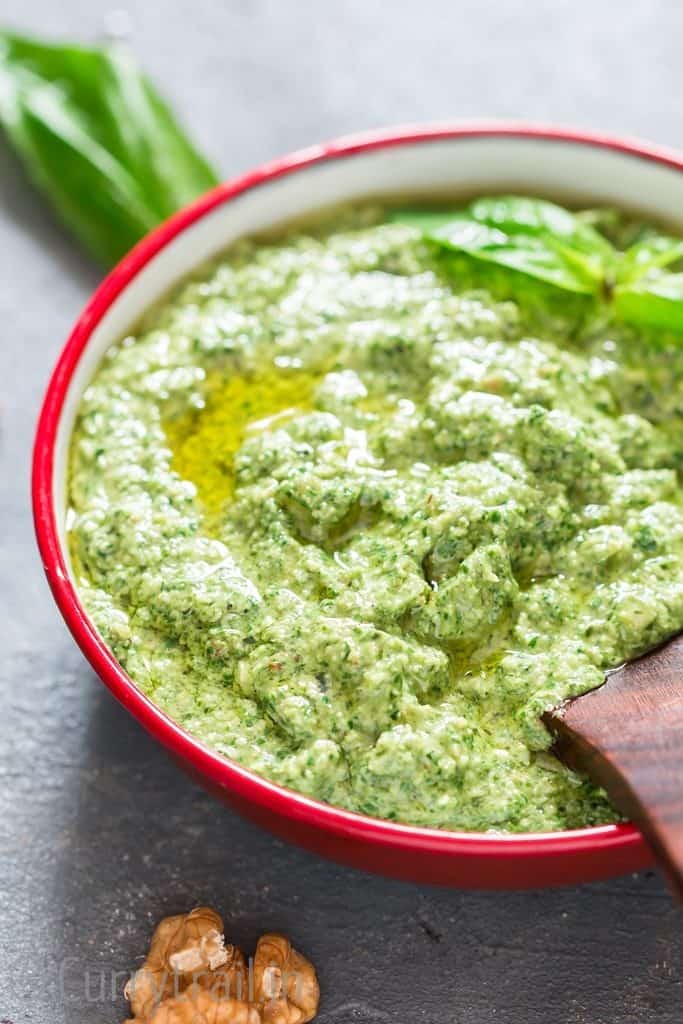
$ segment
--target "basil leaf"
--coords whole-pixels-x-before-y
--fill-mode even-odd
[[[483,197],[474,201],[468,209],[475,220],[497,227],[511,235],[534,235],[551,240],[569,250],[588,256],[595,268],[595,275],[599,276],[605,263],[612,263],[615,258],[615,251],[607,239],[585,221],[561,206],[545,200],[518,196]]]
[[[629,323],[677,332],[683,332],[683,273],[658,273],[648,277],[644,277],[632,284],[617,286],[614,298],[617,316]]]
[[[475,259],[500,265],[566,290],[584,294],[593,294],[596,289],[595,280],[580,256],[568,253],[564,247],[541,236],[520,234],[510,235],[499,229],[464,218],[453,220],[431,233],[430,237],[441,244],[466,253]]]
[[[13,85],[21,90],[20,94],[4,91],[0,104],[0,115],[3,119],[9,136],[23,159],[35,184],[47,194],[60,217],[97,259],[106,264],[113,263],[159,220],[154,211],[148,208],[134,181],[104,148],[93,142],[76,112],[69,109],[53,86],[46,86],[29,76],[14,80]],[[0,70],[0,91],[4,85]]]
[[[654,235],[638,241],[623,253],[618,273],[618,280],[625,283],[633,282],[655,270],[666,267],[683,260],[683,240],[661,235]]]
[[[616,263],[616,253],[611,244],[589,224],[555,204],[541,200],[515,196],[478,198],[462,212],[449,214],[439,211],[398,211],[392,219],[417,227],[430,240],[446,248],[465,253],[476,260],[499,265],[564,290],[585,295],[598,295]]]
[[[183,134],[170,111],[126,51],[117,46],[98,49],[48,45],[14,35],[0,34],[0,122],[35,183],[46,195],[64,222],[101,262],[111,265],[155,225],[217,182],[216,175]]]

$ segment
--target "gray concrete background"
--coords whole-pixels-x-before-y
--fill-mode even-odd
[[[155,919],[208,900],[224,911],[229,936],[251,948],[261,930],[280,927],[316,962],[324,990],[320,1024],[492,1024],[595,1024],[681,1024],[683,1003],[682,922],[654,873],[573,890],[519,894],[470,894],[385,881],[331,865],[274,840],[228,813],[186,780],[106,693],[77,652],[51,603],[34,549],[28,506],[29,447],[38,403],[55,356],[98,274],[56,225],[0,146],[0,638],[0,1024],[98,1024],[123,1019],[122,978],[145,949]],[[663,0],[616,5],[595,0],[531,0],[490,4],[474,0],[423,0],[419,3],[306,0],[175,0],[128,4],[137,51],[226,176],[281,152],[343,132],[405,120],[485,116],[553,119],[683,145],[682,88],[683,6]],[[112,5],[102,0],[3,0],[0,20],[19,28],[86,40],[97,36]]]

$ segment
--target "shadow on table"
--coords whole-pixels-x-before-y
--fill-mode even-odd
[[[77,808],[68,850],[62,855],[57,882],[63,907],[63,941],[74,960],[63,992],[72,1024],[110,1021],[126,1011],[120,993],[125,975],[146,950],[153,925],[161,917],[204,901],[214,904],[225,916],[227,937],[251,952],[261,931],[282,929],[318,966],[323,992],[321,1024],[427,1021],[431,1024],[510,1022],[577,1022],[678,1021],[681,995],[680,965],[683,946],[679,918],[659,880],[651,874],[575,889],[518,893],[479,893],[424,887],[378,878],[329,863],[281,842],[236,817],[186,778],[165,753],[84,670],[82,688],[89,715],[76,793]],[[84,969],[94,973],[84,1001]],[[109,985],[113,972],[120,972],[113,994]],[[103,975],[105,991],[93,985]]]

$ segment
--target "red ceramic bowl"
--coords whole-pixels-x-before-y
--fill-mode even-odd
[[[215,189],[151,233],[107,276],[81,314],[52,374],[38,423],[33,462],[33,503],[36,533],[46,575],[59,608],[82,651],[114,696],[211,792],[249,818],[286,839],[356,867],[406,879],[476,888],[517,888],[582,882],[636,870],[652,862],[642,835],[630,824],[554,833],[505,836],[450,832],[405,826],[344,811],[277,786],[206,748],[171,720],[138,689],[107,648],[82,605],[73,582],[65,536],[65,480],[69,439],[79,399],[107,347],[126,332],[141,313],[192,268],[242,235],[269,228],[332,203],[404,191],[412,193],[518,191],[635,208],[652,217],[675,221],[683,209],[683,157],[644,144],[567,130],[511,124],[413,126],[331,142],[275,161]]]

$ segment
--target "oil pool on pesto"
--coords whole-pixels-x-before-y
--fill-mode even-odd
[[[344,808],[416,825],[469,830],[551,831],[616,820],[605,795],[554,760],[540,715],[549,706],[599,685],[607,671],[683,628],[683,339],[656,322],[667,315],[653,286],[642,318],[632,290],[621,310],[608,287],[581,286],[600,274],[581,227],[575,256],[533,227],[512,242],[529,246],[526,264],[497,238],[499,259],[479,259],[467,231],[443,245],[419,220],[364,205],[270,241],[244,241],[180,286],[137,330],[110,350],[82,399],[72,445],[69,482],[69,540],[80,594],[99,631],[136,684],[176,721],[210,747],[275,782]],[[596,249],[609,268],[626,250],[651,254],[654,275],[664,264],[656,230],[608,211],[587,211],[572,220],[603,240]],[[569,261],[562,279],[552,252]]]

